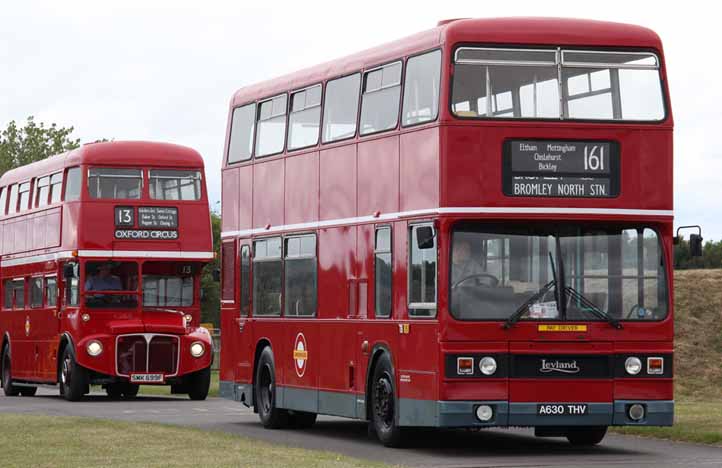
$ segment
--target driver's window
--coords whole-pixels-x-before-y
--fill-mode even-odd
[[[430,227],[426,225],[415,225],[409,231],[410,248],[409,265],[409,315],[419,317],[432,317],[436,316],[437,283],[436,279],[437,271],[437,247],[436,236],[429,245],[419,245],[417,230],[422,227]]]
[[[84,281],[83,285],[84,289],[86,306],[94,308],[111,308],[118,307],[123,308],[136,307],[138,300],[137,296],[138,284],[138,264],[134,262],[94,261],[86,263]]]

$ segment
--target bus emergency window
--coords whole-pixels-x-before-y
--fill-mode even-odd
[[[409,315],[414,316],[432,317],[436,315],[437,255],[437,246],[435,237],[431,239],[431,246],[420,246],[417,240],[417,231],[422,227],[431,227],[426,225],[422,226],[417,225],[410,228],[409,285]]]
[[[241,249],[240,282],[240,316],[248,316],[250,309],[250,273],[251,269],[250,260],[250,247],[247,245],[243,245]]]
[[[284,148],[286,129],[287,95],[283,94],[263,102],[259,104],[258,117],[258,126],[256,130],[255,154],[258,157],[270,155],[282,152]]]
[[[95,261],[86,263],[84,289],[85,303],[88,308],[135,308],[138,303],[137,293],[138,287],[138,264],[134,262]]]
[[[285,316],[314,316],[316,312],[317,296],[317,271],[316,248],[316,235],[305,235],[285,238],[285,270],[284,281]]]
[[[9,192],[8,211],[7,209],[8,214],[13,214],[17,212],[18,190],[18,184],[12,184],[9,188]]]
[[[5,187],[1,187],[3,188],[0,188],[0,215],[4,215],[6,213],[7,197],[7,191]]]
[[[364,76],[364,81],[360,125],[360,133],[364,135],[391,129],[396,127],[398,119],[401,83],[401,62],[396,62],[368,72]]]
[[[438,50],[414,57],[408,59],[404,87],[402,126],[407,126],[435,120],[438,114],[441,52]]]
[[[47,277],[45,280],[45,295],[46,305],[49,307],[55,307],[57,304],[57,296],[58,292],[57,287],[57,281],[56,277]]]
[[[63,178],[63,173],[57,173],[50,176],[50,203],[52,204],[57,203],[61,201],[61,197]]]
[[[36,182],[36,186],[35,207],[42,207],[48,205],[49,196],[50,190],[50,176],[38,178]]]
[[[374,275],[375,305],[375,317],[390,317],[392,309],[392,261],[391,238],[391,227],[383,227],[376,230],[375,243]]]
[[[253,103],[233,109],[228,155],[228,164],[249,160],[252,156],[253,142],[253,136],[255,128],[256,110],[256,104]]]
[[[323,136],[322,141],[326,143],[352,137],[356,134],[359,98],[360,74],[356,73],[345,77],[329,81],[326,86],[326,94],[324,103],[323,122]]]
[[[253,314],[259,316],[276,316],[281,314],[282,292],[282,247],[281,238],[270,238],[254,241],[253,274]]]
[[[90,168],[88,175],[88,187],[91,198],[98,199],[140,199],[142,188],[142,171],[138,169],[112,168]]]
[[[19,190],[18,188],[19,196],[19,202],[18,211],[22,211],[29,208],[30,192],[30,182],[26,182],[19,185]]]
[[[648,53],[603,52],[592,51],[562,51],[562,59],[563,81],[565,85],[565,118],[587,119],[653,121],[662,119],[664,115],[662,91],[656,56]]]
[[[221,266],[222,272],[221,295],[221,300],[226,301],[234,301],[234,290],[235,248],[235,242],[224,242],[221,247]]]
[[[67,176],[65,185],[65,192],[64,201],[70,201],[77,200],[80,198],[81,186],[81,179],[82,175],[79,167],[74,167],[67,170]]]
[[[289,150],[297,149],[315,145],[318,143],[321,112],[321,85],[317,85],[312,87],[293,93],[291,97],[291,107],[289,119],[289,127],[288,146]]]
[[[200,171],[190,170],[150,170],[149,176],[150,184],[150,196],[153,199],[166,200],[199,200],[201,197],[201,175]]]
[[[41,307],[43,304],[43,278],[31,278],[30,283],[30,306],[33,308]]]

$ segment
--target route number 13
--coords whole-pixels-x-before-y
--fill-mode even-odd
[[[135,215],[134,208],[130,207],[115,207],[115,226],[134,226],[135,223],[134,216]]]

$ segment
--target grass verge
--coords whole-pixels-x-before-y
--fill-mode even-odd
[[[121,466],[130,468],[175,466],[180,467],[290,467],[298,468],[315,467],[352,468],[357,467],[380,467],[384,465],[342,456],[333,453],[285,447],[251,440],[229,434],[156,424],[109,421],[86,418],[54,417],[48,416],[3,414],[0,426],[0,464],[4,467],[92,467]]]

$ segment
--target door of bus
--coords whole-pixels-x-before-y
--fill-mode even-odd
[[[251,269],[250,244],[246,241],[239,244],[239,279],[240,287],[238,315],[234,319],[237,326],[234,328],[236,336],[234,338],[235,346],[233,359],[236,363],[234,378],[235,382],[242,382],[249,383],[253,381],[253,364],[252,360],[253,356],[251,348],[253,340],[252,331],[249,321],[249,314],[251,307],[250,287]],[[227,345],[230,345],[230,341],[227,341]]]

